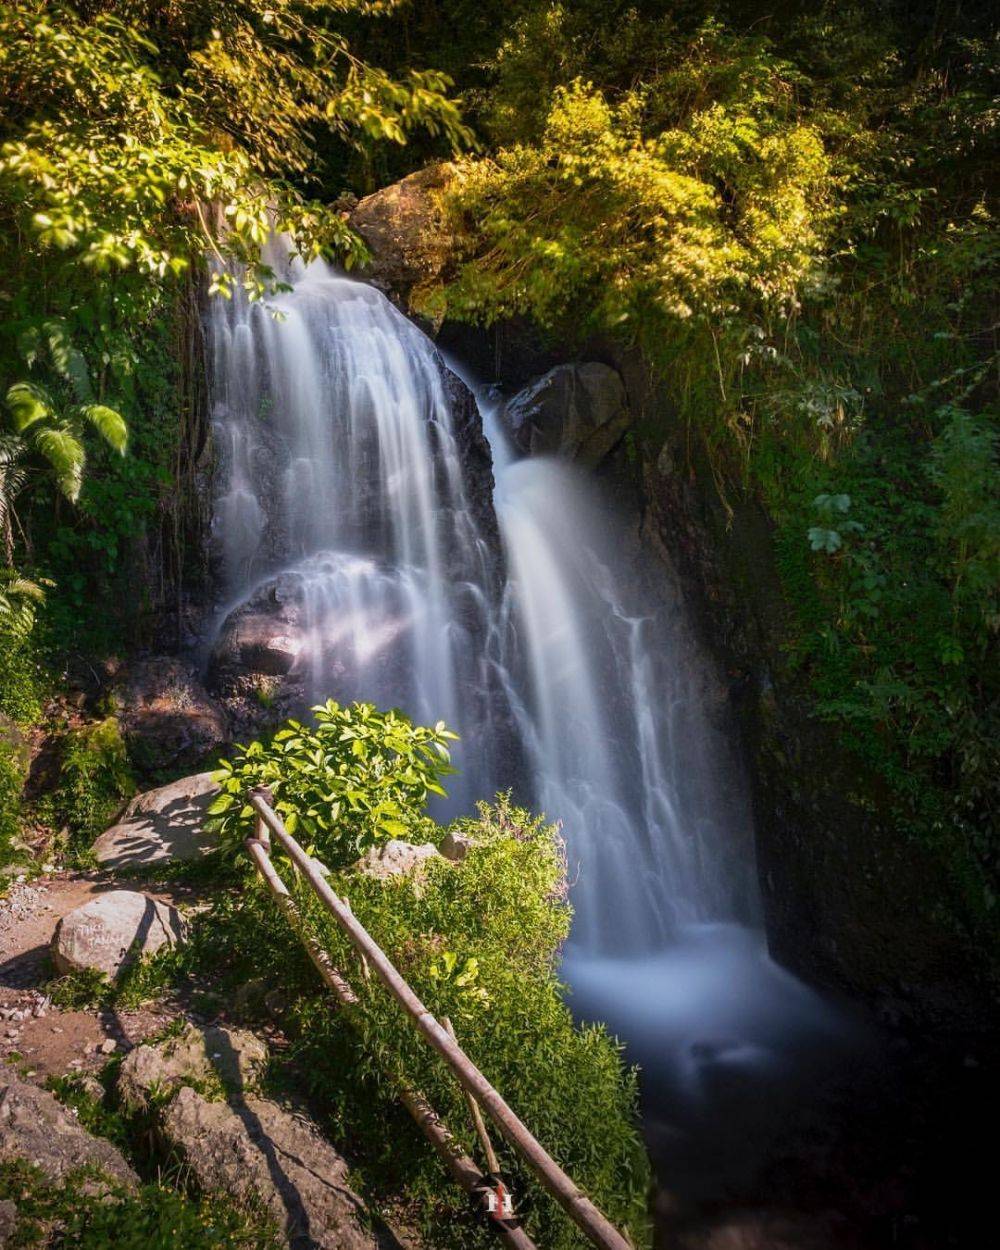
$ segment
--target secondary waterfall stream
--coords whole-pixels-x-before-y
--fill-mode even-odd
[[[265,306],[214,300],[210,326],[213,417],[219,460],[214,522],[225,586],[224,618],[267,595],[294,618],[293,665],[306,700],[360,698],[402,708],[419,721],[445,720],[461,734],[447,815],[505,788],[563,825],[576,915],[563,969],[579,1014],[607,1021],[649,1071],[650,1120],[668,1125],[664,1142],[697,1135],[684,1110],[710,1094],[721,1070],[766,1069],[790,1042],[827,1029],[825,1010],[814,996],[770,962],[759,930],[749,807],[724,721],[725,693],[691,637],[678,596],[642,583],[637,539],[581,471],[551,458],[515,459],[507,445],[496,404],[480,397],[496,482],[469,397],[428,338],[374,289],[315,264],[293,272],[293,289]]]

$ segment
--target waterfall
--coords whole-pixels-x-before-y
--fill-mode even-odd
[[[236,653],[234,689],[241,692],[240,656],[285,676],[305,706],[326,697],[398,706],[425,723],[445,720],[460,733],[450,804],[435,815],[465,812],[503,786],[562,826],[575,919],[562,966],[578,1016],[606,1021],[644,1068],[647,1136],[678,1177],[700,1151],[712,1153],[715,1184],[723,1184],[730,1164],[714,1155],[718,1122],[752,1125],[735,1135],[733,1170],[744,1166],[761,1107],[781,1104],[775,1074],[806,1066],[803,1055],[827,1055],[837,1023],[820,1000],[770,961],[758,920],[750,811],[725,725],[725,692],[692,637],[679,595],[661,568],[643,570],[641,543],[582,470],[550,458],[514,458],[492,401],[480,391],[481,420],[469,393],[428,338],[373,288],[334,275],[319,262],[292,273],[292,289],[266,306],[214,300],[210,326],[213,419],[218,460],[214,529],[226,605],[215,656]]]
[[[471,502],[446,366],[431,341],[372,287],[335,276],[320,262],[296,273],[293,289],[266,307],[238,299],[212,304],[213,414],[220,456],[215,524],[227,597],[239,603],[265,583],[296,604],[295,667],[308,698],[361,698],[402,707],[417,719],[448,722],[461,734],[459,784],[452,811],[493,794],[512,754],[496,727],[516,730],[520,796],[561,823],[568,850],[575,911],[574,946],[600,952],[656,949],[683,923],[751,918],[754,892],[748,816],[724,735],[705,712],[707,679],[685,630],[678,603],[659,613],[616,572],[618,521],[578,470],[552,459],[513,460],[493,408],[483,404],[497,478],[494,498]],[[494,508],[503,542],[496,550]]]
[[[457,384],[426,337],[373,288],[335,276],[319,262],[298,273],[293,290],[264,305],[239,298],[212,301],[210,328],[213,424],[219,457],[213,527],[228,607],[249,602],[260,589],[294,603],[298,626],[293,648],[306,704],[332,696],[403,707],[417,720],[465,726],[468,754],[454,787],[456,811],[503,781],[486,728],[493,722],[492,706],[502,695],[488,645],[495,623],[497,559],[469,501],[451,388]]]

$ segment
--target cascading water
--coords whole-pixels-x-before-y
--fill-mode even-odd
[[[307,703],[331,696],[405,707],[416,719],[465,724],[477,753],[457,779],[457,806],[504,781],[488,730],[500,689],[487,643],[493,628],[497,560],[468,500],[451,387],[458,387],[427,339],[372,288],[334,276],[318,262],[299,274],[292,293],[280,296],[267,308],[241,300],[213,303],[211,328],[214,426],[221,458],[214,520],[229,607],[247,601],[263,586],[295,602],[298,621],[295,664]]]
[[[682,924],[711,919],[753,919],[755,899],[750,822],[737,767],[724,736],[704,712],[713,699],[710,677],[694,652],[674,603],[673,617],[655,612],[620,573],[628,538],[621,523],[591,488],[582,472],[551,457],[512,460],[492,405],[482,402],[497,472],[496,503],[509,573],[505,602],[512,639],[524,654],[523,679],[515,704],[538,806],[564,823],[575,884],[573,946],[577,952],[639,952],[662,947]]]
[[[215,301],[211,326],[214,421],[220,460],[215,522],[231,621],[265,601],[295,622],[288,650],[305,700],[359,698],[402,707],[418,720],[446,720],[462,734],[451,811],[465,810],[503,784],[562,824],[569,856],[575,919],[564,967],[579,1013],[608,1021],[653,1074],[649,1082],[673,1108],[670,1133],[684,1135],[677,1100],[700,1098],[722,1068],[765,1065],[791,1038],[829,1027],[817,999],[769,962],[758,930],[750,818],[738,767],[718,718],[725,700],[685,626],[680,605],[625,574],[636,543],[578,470],[552,459],[513,459],[491,403],[481,402],[497,475],[496,490],[468,396],[427,338],[372,288],[334,275],[319,262],[293,273],[294,289],[264,306]]]

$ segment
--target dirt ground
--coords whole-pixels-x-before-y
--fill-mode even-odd
[[[0,1063],[9,1059],[29,1078],[42,1082],[48,1077],[99,1069],[111,1054],[124,1052],[164,1027],[176,1013],[165,1008],[61,1010],[47,997],[46,983],[51,975],[48,953],[55,926],[64,915],[103,892],[123,888],[124,883],[101,874],[61,874],[15,883],[0,900]],[[126,885],[177,906],[194,901],[186,887],[149,888],[131,880]]]

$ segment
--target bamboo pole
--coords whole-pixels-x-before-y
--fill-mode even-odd
[[[498,1175],[500,1170],[498,1159],[489,1136],[478,1104],[475,1099],[463,1086],[462,1091],[487,1162],[488,1171],[494,1175]],[[442,1017],[442,1023],[451,1038],[458,1041],[455,1032],[449,1017]]]
[[[507,1139],[519,1151],[542,1185],[599,1250],[633,1250],[628,1241],[578,1187],[543,1147],[476,1066],[436,1020],[375,941],[326,882],[302,847],[286,830],[280,818],[260,795],[252,794],[249,802],[285,848],[291,859],[312,886],[319,899],[337,921],[359,953],[363,955],[384,985],[410,1016],[429,1045],[440,1054],[466,1090],[473,1095]]]
[[[324,982],[342,1006],[355,1006],[359,1001],[351,986],[333,964],[325,950],[308,933],[300,912],[270,858],[267,847],[256,839],[247,839],[245,844],[251,858],[293,930],[303,943],[309,956]],[[416,1091],[401,1087],[398,1092],[402,1103],[418,1127],[461,1188],[474,1197],[485,1196],[490,1184],[472,1158],[465,1154],[436,1112],[423,1095]],[[501,1241],[513,1250],[539,1250],[524,1230],[512,1222],[491,1219],[490,1224]]]

